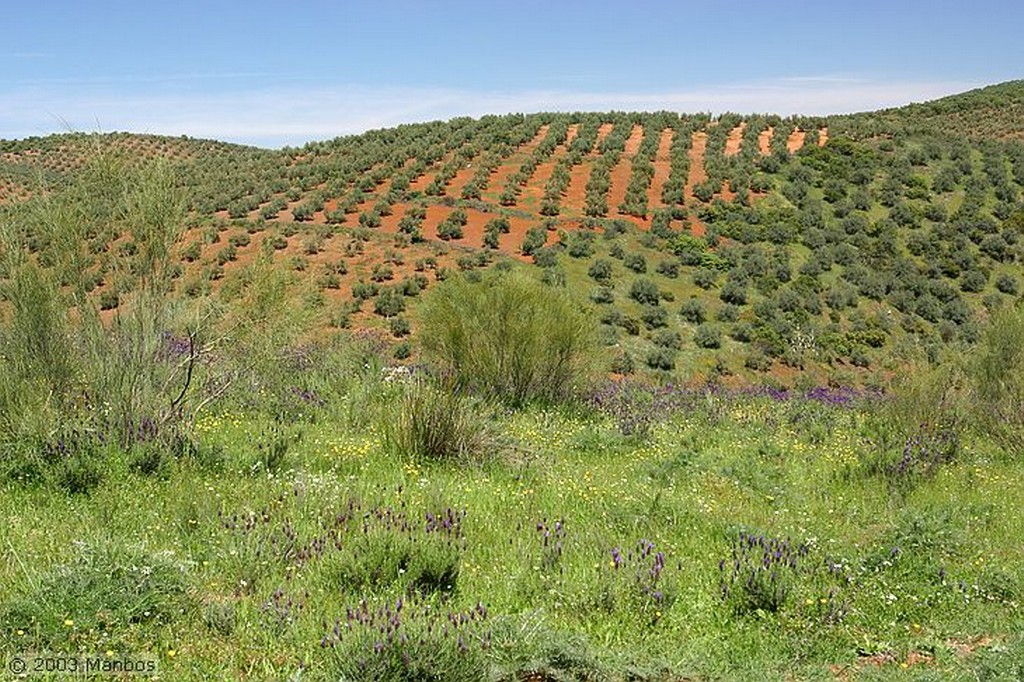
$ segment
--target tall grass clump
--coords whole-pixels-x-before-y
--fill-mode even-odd
[[[0,311],[0,353],[4,360],[0,374],[0,442],[8,453],[0,462],[8,475],[13,471],[25,472],[25,461],[48,451],[77,456],[72,445],[82,439],[66,439],[63,434],[79,431],[104,444],[144,450],[139,469],[150,471],[162,469],[163,450],[184,451],[186,403],[191,396],[201,348],[195,327],[183,332],[183,317],[168,295],[173,282],[172,249],[184,230],[186,205],[176,170],[164,163],[136,166],[100,150],[78,179],[66,187],[41,187],[37,197],[5,213],[0,228],[3,238],[1,291],[8,311]],[[89,296],[83,277],[93,262],[88,245],[111,242],[123,236],[131,241],[132,255],[110,260],[106,277],[124,291],[117,292],[122,304],[111,318],[103,322],[95,296]]]
[[[969,383],[964,363],[957,358],[951,357],[934,367],[914,367],[895,383],[891,394],[875,406],[862,428],[870,446],[862,454],[861,458],[865,473],[883,479],[892,493],[906,494],[936,474],[939,469],[959,459],[966,435],[972,427]]]
[[[412,378],[405,384],[403,392],[386,415],[383,428],[385,447],[399,457],[439,461],[478,461],[493,453],[500,445],[480,400],[422,378]]]
[[[27,586],[0,604],[0,623],[6,632],[25,631],[29,640],[21,643],[43,648],[73,645],[75,637],[90,631],[102,630],[111,633],[115,640],[127,634],[132,626],[140,624],[166,624],[179,618],[191,605],[190,586],[184,566],[168,553],[148,553],[139,548],[114,544],[95,545],[76,543],[75,552],[67,561],[39,574],[31,574]]]
[[[595,342],[593,318],[564,292],[544,285],[519,273],[503,271],[475,282],[462,278],[449,280],[432,291],[421,309],[421,343],[428,357],[437,362],[456,387],[497,399],[512,406],[520,406],[530,402],[558,402],[572,397],[586,384],[593,364],[591,355]]]
[[[973,391],[976,420],[994,440],[998,442],[1010,453],[1018,456],[1024,452],[1024,309],[1018,308],[1003,310],[993,317],[972,361],[968,364]]]

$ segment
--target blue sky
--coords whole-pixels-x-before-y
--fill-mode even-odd
[[[295,144],[404,123],[465,115],[552,110],[653,110],[827,114],[894,106],[1024,77],[1024,4],[1021,0],[953,2],[943,0],[715,2],[529,0],[505,1],[227,2],[223,0],[11,2],[5,7],[0,50],[0,138],[11,139],[71,130],[183,134],[272,147]]]

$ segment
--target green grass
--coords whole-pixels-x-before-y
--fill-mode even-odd
[[[892,495],[882,480],[866,473],[864,433],[875,415],[866,410],[752,399],[707,401],[655,428],[648,440],[623,437],[610,420],[592,412],[531,409],[503,418],[497,426],[518,443],[517,454],[468,468],[393,456],[378,433],[307,423],[277,473],[254,466],[250,443],[267,429],[266,419],[234,413],[206,417],[197,424],[202,446],[224,448],[219,471],[182,459],[167,480],[127,472],[108,477],[87,496],[10,483],[0,491],[6,561],[0,571],[3,650],[144,651],[159,654],[164,674],[179,680],[230,677],[285,678],[303,666],[308,680],[358,673],[352,657],[373,659],[374,637],[343,634],[335,645],[320,646],[339,618],[365,598],[371,609],[405,598],[409,632],[419,633],[439,679],[453,679],[471,660],[477,677],[512,679],[530,669],[574,679],[679,679],[826,678],[831,665],[854,667],[860,677],[955,678],[988,670],[995,679],[1012,679],[1023,664],[1019,604],[1024,589],[1020,466],[980,440],[968,440],[960,458],[904,495]],[[719,565],[742,530],[809,544],[808,556],[788,579],[790,592],[776,613],[735,611],[721,601]],[[432,621],[423,610],[466,612],[481,602],[489,615],[465,631],[466,654],[453,639],[424,630]],[[658,602],[643,587],[649,560],[635,558],[616,570],[611,549],[635,553],[644,538],[666,555]],[[443,535],[425,533],[426,514],[443,515],[449,509],[459,527]],[[332,537],[336,531],[341,546],[304,553],[312,539]],[[377,672],[400,680],[401,654]],[[876,671],[860,659],[869,654],[894,660]],[[911,653],[929,660],[901,670]],[[961,657],[957,648],[974,642],[975,653]]]

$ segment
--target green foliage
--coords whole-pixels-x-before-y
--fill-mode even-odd
[[[627,268],[639,274],[647,273],[647,266],[646,259],[642,254],[630,252],[632,253],[626,253],[623,259],[623,265]]]
[[[399,457],[437,461],[452,461],[473,462],[494,456],[498,440],[489,424],[485,411],[479,401],[452,390],[438,386],[428,380],[413,378],[403,385],[401,397],[394,403],[394,409],[389,411],[381,427],[384,432],[384,446]]]
[[[529,229],[526,234],[521,247],[521,253],[527,256],[532,255],[537,251],[543,247],[547,239],[547,230],[542,226],[538,226]]]
[[[653,306],[658,305],[661,297],[657,286],[652,280],[642,277],[638,277],[632,283],[630,289],[630,297],[639,303]]]
[[[105,630],[113,635],[112,647],[123,641],[131,627],[143,624],[150,626],[173,623],[182,616],[190,602],[187,577],[183,566],[168,553],[151,553],[117,544],[96,546],[79,543],[67,562],[33,576],[32,588],[0,604],[0,622],[7,633],[21,630],[30,633],[30,641],[21,641],[22,645],[43,649],[67,647],[73,631],[66,621],[72,620],[78,630]]]
[[[1024,451],[1024,313],[1018,308],[1007,308],[996,313],[968,367],[975,398],[974,404],[977,420],[1011,453],[1017,455]]]
[[[391,318],[402,313],[405,309],[405,305],[404,298],[401,292],[391,287],[380,292],[377,296],[374,303],[374,312],[382,317]]]
[[[589,316],[565,294],[516,273],[496,273],[475,283],[462,279],[451,279],[431,292],[421,309],[421,342],[426,353],[450,373],[457,386],[518,405],[536,400],[555,401],[568,398],[587,382],[589,362],[588,357],[595,341],[595,329]]]
[[[605,259],[599,258],[592,262],[588,269],[588,275],[596,281],[606,285],[610,283],[613,272],[613,267],[611,262]]]
[[[702,324],[696,328],[694,335],[694,342],[699,348],[713,349],[721,347],[721,333],[718,328],[708,324]]]

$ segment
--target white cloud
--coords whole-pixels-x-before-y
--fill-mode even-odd
[[[835,76],[810,76],[664,92],[616,93],[554,90],[506,91],[474,91],[457,89],[298,85],[209,93],[185,92],[132,94],[119,92],[107,86],[38,84],[0,92],[0,137],[10,139],[76,129],[184,135],[268,146],[292,145],[406,123],[449,118],[454,116],[546,111],[666,110],[682,112],[723,112],[821,115],[878,109],[937,98],[982,85],[975,82],[882,82]]]

